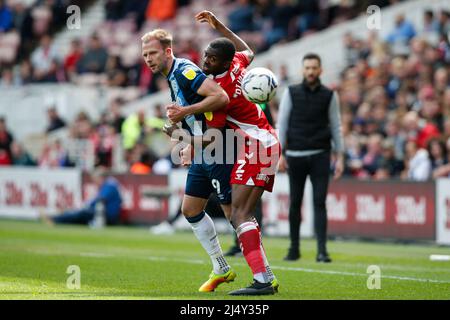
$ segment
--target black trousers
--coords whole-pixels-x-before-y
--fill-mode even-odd
[[[289,214],[290,232],[291,248],[295,249],[299,247],[299,236],[301,220],[301,207],[303,198],[304,188],[307,176],[309,176],[312,183],[313,193],[314,223],[314,227],[317,240],[317,248],[319,253],[326,253],[327,225],[326,197],[328,192],[330,160],[330,152],[327,151],[309,156],[297,157],[287,157],[290,192],[290,203]]]

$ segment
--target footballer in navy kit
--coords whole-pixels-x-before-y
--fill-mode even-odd
[[[182,127],[189,131],[190,135],[202,139],[204,133],[207,128],[205,118],[208,117],[209,125],[214,126],[213,112],[220,112],[229,102],[228,94],[213,80],[208,78],[197,65],[186,59],[175,58],[172,49],[172,35],[163,29],[157,29],[145,34],[142,38],[142,54],[146,64],[154,73],[159,72],[166,76],[170,87],[173,105],[182,106],[187,114],[182,121]],[[204,161],[202,151],[201,162],[195,157],[189,169],[182,207],[182,212],[190,224],[196,236],[210,257],[213,265],[213,269],[208,280],[198,290],[202,292],[212,292],[221,283],[233,281],[236,275],[224,258],[213,222],[204,209],[211,192],[216,192],[226,216],[229,220],[231,212],[231,196],[230,175],[234,164],[208,164]],[[181,152],[182,159],[191,159],[192,146],[188,144]],[[165,132],[170,136],[177,127],[175,123],[170,126],[165,126]],[[189,112],[194,106],[196,115]],[[189,156],[183,157],[187,152]]]

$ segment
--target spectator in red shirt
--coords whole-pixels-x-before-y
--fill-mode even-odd
[[[410,111],[404,116],[403,121],[404,126],[407,134],[408,140],[416,142],[419,148],[426,148],[428,140],[434,137],[440,137],[440,132],[436,125],[423,119],[419,117],[418,113],[414,111]]]
[[[8,153],[5,149],[0,149],[0,166],[8,166],[12,164],[11,159]]]
[[[81,45],[81,41],[78,39],[76,39],[71,42],[71,47],[69,52],[65,58],[64,63],[64,69],[69,78],[71,74],[72,74],[76,72],[76,67],[78,62],[82,56],[83,54],[82,46]]]

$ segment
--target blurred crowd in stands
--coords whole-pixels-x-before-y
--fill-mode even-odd
[[[120,98],[113,101],[106,112],[101,115],[100,120],[96,122],[92,121],[85,112],[80,112],[72,123],[68,123],[59,116],[56,108],[52,107],[47,110],[48,122],[46,132],[48,136],[60,130],[67,130],[69,139],[62,141],[58,137],[48,140],[44,145],[41,152],[37,157],[33,157],[28,153],[20,142],[16,141],[7,126],[6,118],[0,118],[0,166],[10,165],[37,166],[49,168],[83,166],[82,162],[77,161],[76,157],[83,157],[83,154],[70,154],[68,142],[72,143],[86,144],[79,149],[84,153],[92,147],[93,155],[93,166],[111,168],[113,167],[113,155],[115,147],[123,151],[122,157],[127,166],[127,169],[136,174],[145,174],[149,173],[166,174],[173,166],[169,156],[170,148],[170,142],[161,129],[166,121],[163,109],[160,105],[155,108],[156,112],[152,117],[148,117],[143,109],[126,117],[122,116],[121,109],[123,102]]]
[[[346,176],[362,179],[377,179],[401,178],[420,181],[450,175],[450,12],[443,9],[436,11],[428,10],[424,12],[422,25],[415,25],[399,14],[396,19],[395,27],[386,39],[381,39],[375,31],[365,40],[348,33],[343,38],[347,66],[334,86],[339,93],[346,150]],[[168,88],[166,81],[158,75],[153,75],[140,59],[139,39],[143,31],[159,25],[175,32],[175,55],[188,58],[197,63],[201,60],[200,49],[204,42],[215,37],[213,33],[203,34],[204,28],[196,29],[192,16],[205,7],[205,1],[157,1],[129,1],[105,0],[106,20],[89,38],[73,40],[67,54],[61,57],[53,46],[53,39],[49,32],[38,34],[40,40],[35,50],[15,56],[8,64],[0,57],[1,87],[37,82],[76,81],[84,74],[100,74],[102,84],[114,87],[139,86],[142,96]],[[91,141],[95,155],[95,166],[112,166],[115,148],[120,144],[128,169],[136,173],[167,173],[173,165],[168,154],[171,147],[161,130],[165,120],[164,106],[154,106],[154,116],[149,117],[142,110],[125,117],[122,108],[126,101],[119,98],[112,101],[98,122],[94,122],[84,113],[80,113],[73,123],[67,123],[58,115],[56,106],[48,109],[48,133],[66,127],[72,138]],[[275,44],[293,40],[365,12],[369,1],[330,1],[248,0],[226,1],[220,0],[212,9],[221,17],[226,17],[230,28],[251,44],[255,51],[260,52]],[[4,119],[0,119],[0,165],[74,166],[65,147],[59,140],[48,143],[39,157],[34,160],[10,134]],[[5,6],[9,1],[0,1],[0,18],[9,10],[10,23],[0,23],[0,31],[7,34],[20,29],[20,22],[16,15],[18,8]],[[282,84],[289,84],[287,66],[283,65],[280,70],[274,70]],[[25,11],[36,10],[37,3],[49,9],[65,1],[38,1]],[[369,2],[380,6],[391,5],[394,1]],[[276,121],[277,105],[274,101],[271,106]]]
[[[0,0],[0,72],[2,80],[0,86],[4,87],[46,82],[71,82],[79,84],[89,84],[93,82],[113,87],[139,86],[142,95],[155,92],[167,88],[166,82],[158,75],[153,75],[144,65],[140,56],[140,36],[147,31],[156,27],[164,27],[175,34],[175,54],[180,57],[187,57],[197,63],[200,59],[200,47],[213,38],[215,34],[206,28],[200,28],[194,21],[194,15],[205,8],[210,8],[258,52],[265,50],[275,44],[293,40],[341,21],[352,18],[365,11],[368,1],[262,0],[220,0],[216,1],[200,0],[105,0],[105,21],[99,23],[94,32],[81,39],[71,39],[70,48],[61,48],[54,46],[54,32],[62,31],[69,14],[65,11],[69,5],[74,4],[87,8],[96,1],[42,0],[24,2],[20,0]],[[374,4],[384,6],[397,1],[379,0]]]
[[[423,17],[424,24],[416,27],[401,14],[396,17],[395,26],[386,39],[380,39],[375,32],[366,39],[358,39],[348,32],[343,39],[346,51],[347,65],[336,88],[340,95],[343,126],[346,148],[346,174],[358,178],[386,179],[393,177],[420,181],[450,175],[450,47],[449,43],[450,29],[450,12],[443,10],[436,12],[427,9]]]

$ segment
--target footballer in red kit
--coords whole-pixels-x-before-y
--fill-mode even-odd
[[[203,71],[207,74],[209,73],[218,84],[223,88],[230,98],[230,102],[224,109],[219,112],[215,112],[211,120],[206,119],[209,126],[214,127],[221,127],[226,126],[233,129],[245,138],[246,142],[243,148],[238,148],[238,157],[231,176],[231,184],[238,184],[260,186],[271,193],[274,181],[274,171],[270,173],[270,168],[273,163],[262,158],[276,158],[280,151],[279,146],[279,142],[275,131],[269,123],[263,111],[260,106],[249,101],[242,95],[241,82],[246,72],[246,68],[251,62],[249,57],[245,52],[236,52],[228,70],[223,73],[213,76],[208,67],[210,66],[209,61],[215,59],[212,51],[207,48],[205,54],[205,61],[203,67]],[[269,169],[264,172],[264,168]]]
[[[227,94],[230,101],[223,111],[219,113],[192,105],[189,110],[178,106],[173,106],[167,109],[167,116],[173,122],[178,122],[189,112],[197,114],[204,113],[208,126],[219,128],[228,127],[227,136],[230,131],[234,134],[231,142],[228,136],[225,143],[227,155],[235,137],[239,142],[232,148],[237,147],[237,159],[232,159],[233,168],[230,178],[230,182],[232,186],[231,199],[231,214],[229,218],[239,240],[241,250],[253,275],[253,283],[247,287],[232,291],[229,295],[270,295],[278,292],[279,284],[271,269],[262,243],[261,230],[253,214],[257,203],[260,199],[265,190],[272,191],[275,173],[280,153],[280,145],[274,130],[269,124],[261,108],[245,99],[241,90],[241,82],[246,72],[246,68],[251,62],[254,56],[253,52],[246,43],[230,30],[212,13],[208,11],[203,11],[196,15],[196,20],[202,23],[206,22],[224,36],[210,42],[204,53],[202,71],[217,82]]]
[[[230,179],[232,186],[232,209],[230,221],[236,232],[242,252],[253,274],[253,283],[247,287],[232,291],[229,295],[267,295],[277,293],[279,288],[278,282],[270,267],[262,241],[261,230],[253,214],[256,205],[265,190],[272,191],[275,173],[280,153],[280,144],[274,130],[270,125],[262,109],[257,105],[247,100],[243,95],[241,87],[241,82],[246,72],[246,67],[253,61],[254,54],[247,44],[229,29],[212,13],[208,11],[203,11],[196,15],[196,20],[202,23],[206,22],[224,36],[210,42],[204,53],[202,69],[205,74],[212,77],[224,89],[230,100],[229,104],[225,107],[225,116],[218,114],[213,114],[212,121],[217,122],[213,126],[218,127],[224,125],[233,129],[241,139],[237,145],[237,155]],[[226,142],[228,152],[229,138]]]

